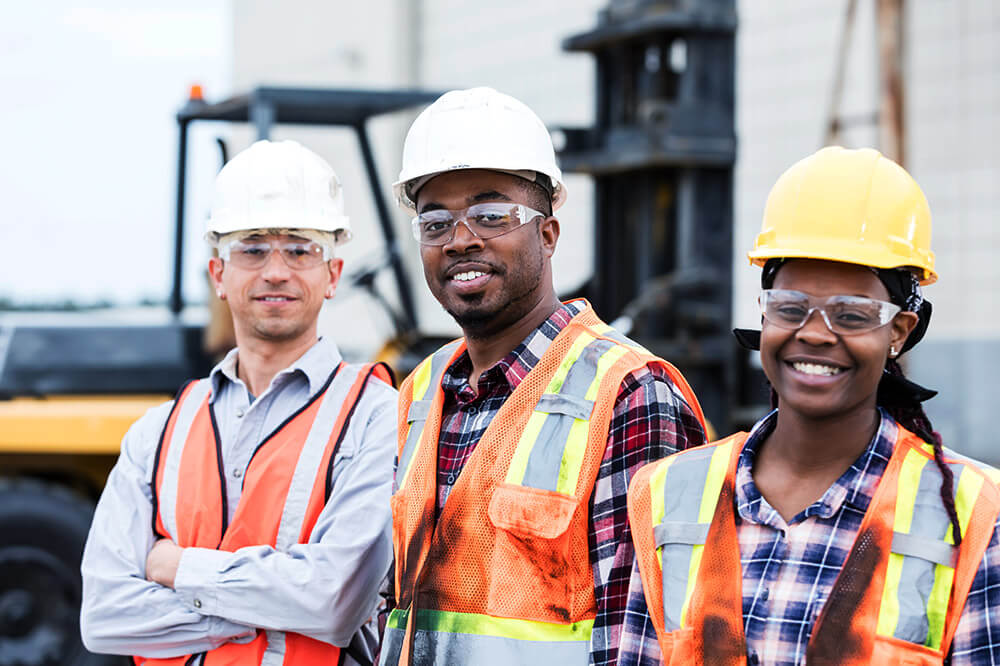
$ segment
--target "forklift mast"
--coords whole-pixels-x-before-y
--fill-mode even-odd
[[[747,383],[739,375],[739,354],[731,333],[733,214],[733,169],[736,157],[735,114],[735,37],[737,26],[735,0],[611,0],[594,30],[565,39],[564,50],[593,53],[596,60],[596,126],[585,129],[563,129],[565,143],[560,155],[563,170],[591,174],[595,184],[594,275],[587,291],[597,309],[656,354],[677,365],[692,384],[711,423],[723,435],[747,420],[739,406],[750,401],[736,391]]]

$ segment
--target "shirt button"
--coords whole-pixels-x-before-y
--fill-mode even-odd
[[[477,412],[477,407],[474,405],[469,405],[465,407],[465,411],[470,414],[473,414]]]
[[[769,596],[769,589],[765,588],[766,589],[763,589],[760,595],[761,600],[766,601],[768,600]]]
[[[752,652],[749,657],[748,663],[752,666],[757,666],[759,663],[759,658],[756,652]]]
[[[232,473],[235,478],[240,478],[242,475],[243,471],[238,467],[233,469]]]
[[[242,408],[237,408],[235,413],[237,418],[242,418],[245,414],[245,410]]]
[[[193,600],[193,606],[200,609],[202,606],[202,602],[197,598]]]

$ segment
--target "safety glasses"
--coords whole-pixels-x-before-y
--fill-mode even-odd
[[[521,226],[540,217],[545,218],[546,214],[520,204],[504,203],[483,203],[473,205],[465,209],[450,210],[440,209],[423,212],[412,219],[412,230],[414,238],[422,245],[439,246],[449,243],[455,236],[457,225],[461,222],[477,237],[484,240],[495,238],[515,230]]]
[[[853,335],[873,330],[888,324],[901,310],[900,306],[887,302],[861,297],[845,295],[835,295],[824,300],[815,299],[799,291],[779,289],[768,289],[761,292],[759,302],[763,317],[770,323],[784,329],[796,330],[804,326],[813,312],[818,311],[830,331],[840,335]]]
[[[266,265],[272,253],[277,251],[287,266],[296,271],[315,267],[330,259],[330,253],[325,245],[311,240],[303,239],[263,239],[247,238],[235,240],[219,248],[219,254],[222,259],[239,268],[251,270],[258,269]]]

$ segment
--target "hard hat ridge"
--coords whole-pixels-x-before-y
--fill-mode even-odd
[[[260,229],[294,229],[313,230],[332,234],[336,246],[351,240],[349,220],[345,213],[342,189],[339,179],[329,164],[318,155],[294,141],[273,142],[262,139],[238,154],[223,167],[216,179],[212,210],[206,226],[205,240],[214,244],[222,237],[233,232]]]
[[[544,124],[532,110],[517,99],[486,87],[448,91],[423,111],[412,124],[404,143],[402,167],[397,181],[393,187],[397,201],[401,207],[415,213],[416,192],[433,177],[445,172],[461,169],[485,169],[509,173],[539,184],[551,195],[552,209],[557,209],[565,200],[566,192],[549,133]]]

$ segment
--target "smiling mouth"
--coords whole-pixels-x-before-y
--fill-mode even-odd
[[[487,273],[480,271],[465,271],[467,272],[458,273],[449,278],[454,281],[463,282],[467,282],[486,275]]]
[[[795,370],[804,374],[816,376],[833,376],[841,373],[845,370],[842,368],[823,364],[800,362],[793,362],[791,365]]]
[[[286,302],[290,302],[295,299],[290,297],[282,296],[268,296],[255,299],[263,302],[272,302],[277,303]]]

